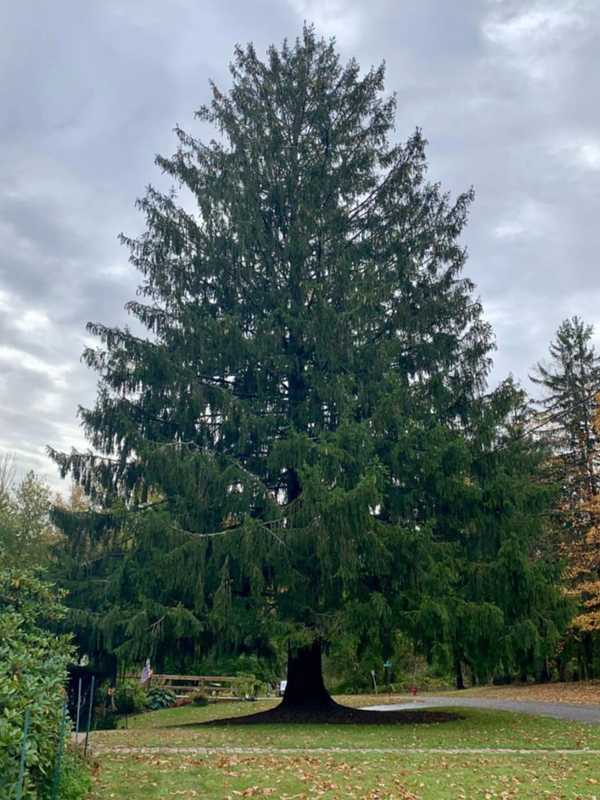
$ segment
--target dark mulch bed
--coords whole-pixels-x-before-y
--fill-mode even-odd
[[[336,704],[325,707],[292,709],[281,705],[269,710],[249,715],[207,721],[193,725],[212,726],[268,724],[356,724],[379,725],[402,724],[425,724],[449,722],[461,719],[459,714],[451,712],[432,710],[414,710],[386,711],[364,710],[348,707]]]

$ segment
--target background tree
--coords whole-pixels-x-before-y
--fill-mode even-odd
[[[180,147],[171,158],[157,157],[157,163],[196,207],[179,203],[176,189],[164,194],[151,186],[139,205],[147,221],[140,239],[123,238],[142,277],[141,300],[128,303],[128,311],[149,330],[145,339],[127,329],[90,325],[103,344],[83,354],[101,378],[96,407],[79,411],[95,453],[52,453],[64,474],[70,473],[95,504],[92,513],[56,512],[72,555],[70,579],[73,603],[89,610],[91,594],[103,617],[91,622],[92,635],[127,658],[164,657],[167,650],[250,650],[273,655],[280,646],[288,650],[288,684],[284,705],[329,705],[321,674],[321,649],[362,620],[356,639],[373,638],[384,655],[402,624],[425,646],[448,636],[437,628],[454,575],[451,495],[468,485],[470,462],[463,454],[479,422],[476,410],[490,364],[491,334],[469,280],[461,276],[466,254],[460,240],[472,194],[468,191],[453,202],[426,178],[425,142],[418,130],[403,144],[391,143],[396,100],[383,97],[383,67],[361,74],[355,60],[343,67],[333,45],[306,28],[295,45],[269,49],[266,63],[259,60],[252,46],[236,49],[228,94],[213,86],[213,102],[196,115],[218,131],[218,138],[206,144],[177,128]]]
[[[455,572],[458,576],[449,599],[448,623],[457,688],[463,688],[462,664],[466,664],[476,682],[486,682],[496,675],[505,679],[549,676],[548,659],[553,656],[573,611],[561,588],[561,564],[554,551],[545,546],[549,531],[548,514],[557,491],[545,480],[546,448],[527,435],[531,415],[526,394],[508,379],[480,404],[480,417],[469,445],[470,471],[463,492],[451,498],[453,529],[451,539],[457,543]]]
[[[547,420],[544,433],[554,452],[556,477],[562,488],[562,523],[567,537],[579,538],[588,523],[582,506],[599,491],[599,464],[598,441],[593,422],[596,405],[596,396],[600,386],[600,359],[592,343],[593,329],[576,316],[562,322],[557,331],[555,340],[550,344],[550,363],[547,367],[538,362],[532,381],[543,388],[545,395],[541,400],[541,422]]]
[[[593,344],[593,327],[574,317],[562,322],[550,347],[551,362],[548,366],[538,365],[532,380],[544,388],[546,395],[541,401],[544,410],[540,414],[541,422],[545,423],[542,432],[551,449],[552,456],[548,463],[548,478],[560,487],[560,495],[555,506],[556,550],[566,562],[566,572],[573,597],[585,606],[593,600],[588,593],[580,594],[580,588],[586,585],[591,589],[593,578],[596,497],[600,488],[600,456],[598,431],[593,421],[598,412],[598,392],[600,388],[600,358]],[[575,624],[563,646],[560,669],[564,678],[567,660],[574,655],[578,658],[580,672],[592,677],[595,645],[592,627],[585,621],[585,611],[580,623]]]
[[[567,543],[566,550],[568,557],[568,575],[570,580],[572,593],[579,603],[580,608],[572,623],[572,632],[582,644],[582,651],[580,660],[581,670],[586,677],[595,677],[600,672],[600,493],[593,496],[583,507],[584,512],[589,515],[589,527],[584,535]],[[593,422],[596,441],[600,435],[600,391],[596,396],[596,408]]]
[[[51,553],[51,549],[56,541],[58,533],[50,522],[51,492],[47,484],[32,471],[28,472],[21,481],[17,483],[12,460],[8,457],[0,467],[0,552],[4,563],[31,569],[47,566]]]

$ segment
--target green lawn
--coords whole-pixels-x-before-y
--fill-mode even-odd
[[[449,709],[461,715],[462,719],[452,722],[423,725],[295,725],[272,725],[204,727],[198,723],[211,719],[252,713],[273,706],[274,702],[250,703],[245,702],[219,703],[203,708],[190,706],[145,714],[128,719],[129,730],[93,733],[94,744],[152,746],[219,747],[228,745],[295,748],[318,747],[397,748],[451,748],[600,749],[600,726],[569,722],[499,711],[468,709]]]
[[[600,749],[600,727],[507,713],[472,710],[460,711],[463,719],[448,723],[415,726],[285,725],[202,727],[197,724],[212,718],[248,713],[273,704],[223,703],[203,708],[187,707],[152,713],[129,719],[129,730],[93,733],[92,745],[97,749],[99,765],[92,800],[154,800],[160,798],[211,798],[267,797],[296,800],[357,798],[367,800],[473,798],[528,798],[600,800],[600,756],[585,754],[585,748]],[[179,755],[102,753],[101,746],[154,746],[295,748],[299,753]],[[358,752],[310,754],[301,752],[306,748],[489,748],[491,753],[467,753],[453,756],[434,753],[384,754]],[[582,753],[571,755],[535,753],[540,749],[580,749]],[[524,754],[502,754],[491,752],[495,748],[527,749],[533,752]]]
[[[597,759],[581,757],[489,756],[446,756],[421,755],[412,757],[355,755],[333,756],[226,756],[221,754],[209,756],[115,756],[103,758],[93,799],[125,798],[132,800],[154,800],[160,798],[223,798],[252,797],[293,798],[297,800],[357,798],[382,799],[419,797],[425,800],[495,798],[567,798],[571,799],[600,797],[600,767]]]

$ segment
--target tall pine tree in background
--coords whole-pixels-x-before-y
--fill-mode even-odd
[[[550,361],[548,365],[539,364],[532,380],[544,389],[545,395],[540,402],[543,408],[540,414],[543,432],[552,453],[549,469],[551,477],[560,487],[560,497],[554,509],[558,531],[558,544],[565,559],[571,592],[581,605],[581,612],[576,618],[564,648],[562,670],[573,653],[579,658],[580,672],[589,677],[595,673],[594,660],[598,658],[594,617],[595,565],[598,561],[597,549],[597,498],[600,491],[600,441],[597,422],[600,381],[600,358],[593,344],[593,327],[576,317],[562,321],[550,346]]]
[[[96,406],[79,411],[94,453],[51,454],[92,499],[93,511],[56,510],[56,517],[68,537],[61,581],[70,589],[81,640],[90,651],[109,650],[130,661],[152,654],[160,664],[176,650],[196,656],[214,649],[273,653],[278,646],[288,651],[288,684],[283,705],[324,707],[331,703],[321,675],[321,649],[353,628],[359,637],[375,637],[385,655],[396,630],[403,626],[428,652],[451,647],[450,600],[462,590],[460,567],[474,529],[483,538],[488,518],[478,514],[474,451],[485,449],[489,472],[495,468],[496,432],[481,440],[482,409],[497,400],[482,397],[493,342],[470,281],[461,276],[466,254],[459,241],[472,197],[469,191],[454,201],[426,179],[425,143],[418,129],[403,145],[391,142],[396,102],[383,96],[383,67],[361,74],[355,60],[343,67],[333,45],[306,27],[294,46],[271,47],[264,63],[250,46],[236,49],[229,93],[213,87],[213,101],[196,116],[216,129],[216,139],[206,143],[177,128],[178,151],[156,162],[177,185],[170,193],[150,187],[139,205],[147,224],[139,239],[123,238],[142,277],[139,300],[128,304],[128,311],[149,330],[143,338],[126,329],[89,325],[102,344],[85,352],[85,360],[101,377]],[[478,597],[474,624],[485,625],[487,608]],[[485,558],[496,558],[502,544],[500,534]]]
[[[546,422],[544,431],[556,457],[556,474],[562,488],[564,523],[570,530],[570,535],[578,537],[587,520],[581,519],[582,505],[598,492],[600,479],[600,459],[597,434],[594,429],[594,417],[597,393],[600,389],[600,357],[596,352],[592,342],[593,328],[577,317],[562,321],[557,331],[555,340],[550,344],[550,364],[538,363],[532,381],[543,388],[545,396],[540,401],[543,410],[540,414],[541,422]]]
[[[588,644],[586,671],[594,676],[600,671],[600,493],[596,493],[583,507],[589,516],[589,527],[585,534],[576,541],[572,541],[568,547],[570,575],[573,585],[581,604],[580,612],[573,621],[573,629],[583,637],[583,641]],[[593,422],[595,435],[600,438],[600,390],[596,396],[596,409]]]

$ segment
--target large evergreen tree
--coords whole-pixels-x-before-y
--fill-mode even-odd
[[[139,204],[147,223],[139,239],[123,238],[142,277],[139,298],[127,310],[149,330],[143,338],[126,329],[89,325],[103,345],[85,352],[85,360],[101,377],[96,406],[79,412],[95,453],[52,454],[65,474],[70,473],[91,497],[96,512],[58,513],[69,540],[71,561],[65,577],[92,648],[111,647],[130,659],[179,647],[195,652],[213,647],[270,651],[277,642],[289,650],[286,705],[330,703],[321,675],[321,648],[351,627],[365,637],[377,637],[383,654],[400,624],[426,647],[449,644],[448,631],[440,628],[453,582],[452,551],[457,547],[446,524],[453,498],[470,485],[471,459],[460,454],[473,445],[492,344],[470,281],[461,275],[466,256],[460,240],[472,194],[467,191],[454,202],[426,177],[425,142],[418,130],[403,145],[392,142],[396,101],[383,95],[383,67],[361,74],[354,60],[343,67],[333,46],[306,27],[301,38],[259,60],[252,46],[235,51],[230,92],[213,87],[213,101],[196,116],[216,129],[216,138],[206,144],[178,128],[179,150],[156,162],[177,184],[170,193],[150,187]]]

